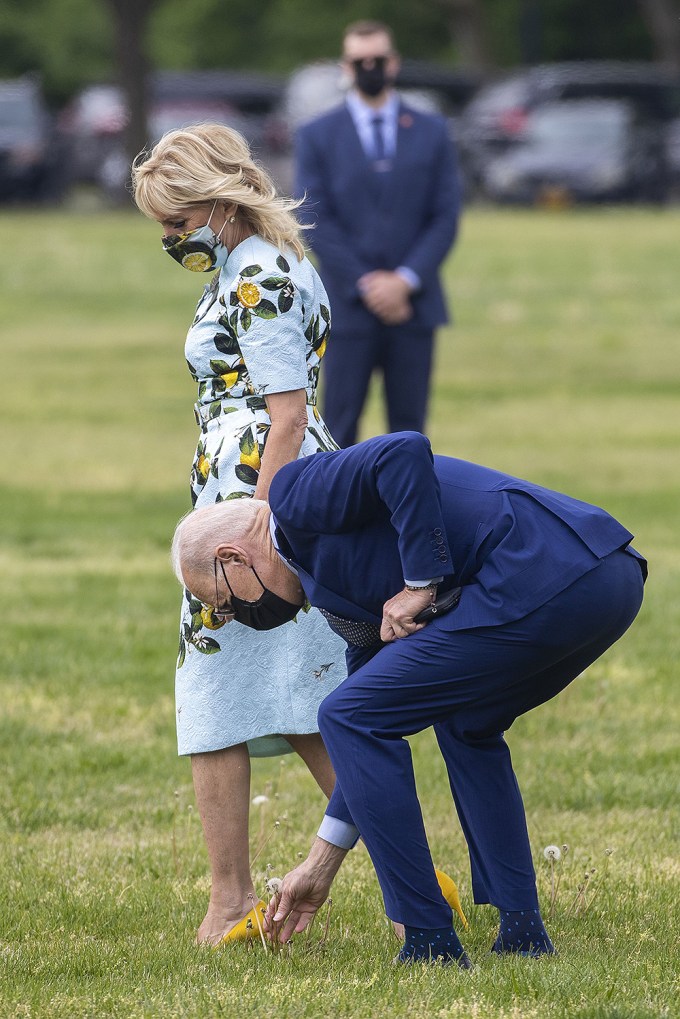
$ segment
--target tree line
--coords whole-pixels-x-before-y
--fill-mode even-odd
[[[85,84],[138,74],[145,68],[242,68],[287,72],[313,59],[337,57],[342,29],[348,21],[366,17],[383,19],[392,25],[401,51],[405,56],[486,71],[526,63],[587,58],[658,60],[680,72],[680,0],[413,0],[399,5],[390,0],[348,0],[342,5],[326,0],[160,0],[10,0],[0,6],[0,78],[38,71],[50,102],[58,106]]]

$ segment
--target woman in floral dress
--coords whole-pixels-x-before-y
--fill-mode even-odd
[[[269,176],[253,161],[243,136],[222,125],[203,125],[169,133],[132,167],[135,201],[142,212],[163,226],[163,249],[190,271],[217,270],[204,290],[185,343],[188,368],[199,389],[195,412],[201,432],[190,476],[193,505],[237,498],[265,498],[276,469],[297,457],[336,447],[316,409],[316,386],[330,328],[329,302],[319,277],[305,256],[292,201],[278,197]],[[191,756],[195,791],[211,864],[212,880],[209,908],[196,936],[199,942],[234,940],[256,928],[248,849],[248,810],[250,798],[250,756],[278,755],[294,750],[303,758],[327,796],[335,779],[315,722],[320,701],[344,678],[344,644],[332,633],[317,610],[301,611],[295,620],[273,630],[258,632],[232,621],[225,626],[208,607],[184,593],[176,677],[176,711],[179,754]]]

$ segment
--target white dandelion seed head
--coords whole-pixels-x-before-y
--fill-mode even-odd
[[[565,856],[568,852],[569,848],[568,844],[563,844],[561,848],[562,848],[562,852]]]
[[[263,794],[255,796],[252,800],[252,806],[261,806],[269,801],[269,797]]]
[[[549,845],[544,848],[543,853],[545,859],[549,861],[559,861],[561,858],[562,852],[558,846],[554,845]]]
[[[611,856],[614,851],[613,848],[609,848],[605,849],[605,856],[609,857],[610,856]]]
[[[282,879],[278,877],[272,876],[267,881],[265,887],[269,895],[273,895],[278,894],[281,888],[283,883]]]

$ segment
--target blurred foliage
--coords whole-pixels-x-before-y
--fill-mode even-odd
[[[287,72],[308,61],[338,55],[343,27],[350,21],[366,17],[383,19],[393,26],[399,47],[406,56],[453,64],[458,62],[454,21],[459,0],[423,0],[396,6],[391,0],[349,0],[342,5],[323,0],[197,0],[156,0],[151,19],[148,48],[153,65],[168,68],[245,68]],[[635,0],[517,0],[480,0],[488,49],[495,64],[500,67],[526,62],[581,58],[650,59],[653,48]],[[49,99],[58,105],[84,84],[116,77],[110,9],[105,0],[6,0],[0,7],[0,76],[9,77],[29,72],[39,72]]]

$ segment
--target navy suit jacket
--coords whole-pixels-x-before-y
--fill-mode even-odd
[[[441,625],[456,629],[496,625],[526,616],[598,565],[603,556],[628,545],[633,535],[602,509],[501,472],[453,458],[432,455],[429,440],[419,433],[403,432],[372,439],[341,451],[321,452],[286,465],[276,473],[268,496],[281,550],[296,569],[310,603],[342,617],[381,623],[383,603],[403,588],[404,578],[416,581],[444,575],[447,584],[463,585],[459,606],[439,620]]]
[[[308,235],[329,295],[335,330],[364,329],[376,321],[361,301],[356,281],[368,271],[406,266],[419,276],[423,288],[413,297],[413,325],[428,330],[448,320],[438,270],[455,238],[460,205],[460,187],[454,147],[448,135],[445,120],[399,105],[396,151],[389,173],[376,173],[365,155],[350,112],[344,104],[301,128],[296,137],[296,195],[307,197],[301,218],[315,227]]]

